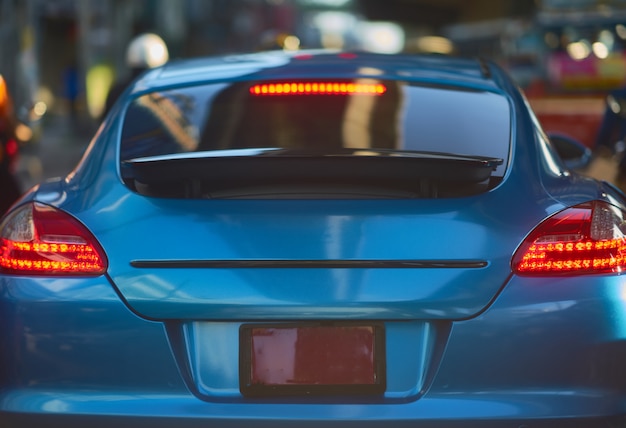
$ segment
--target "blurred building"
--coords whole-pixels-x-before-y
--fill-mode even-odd
[[[165,40],[173,59],[194,56],[277,48],[337,47],[344,48],[362,48],[365,39],[372,50],[389,51],[404,49],[446,52],[447,41],[440,37],[442,28],[449,24],[528,13],[535,0],[477,0],[470,2],[460,0],[131,0],[0,0],[0,33],[4,42],[0,47],[0,69],[15,94],[16,104],[25,105],[35,100],[44,100],[52,113],[72,114],[77,121],[96,124],[110,84],[116,79],[124,78],[129,72],[124,60],[126,46],[134,35],[148,31],[157,33]]]
[[[88,121],[98,117],[109,87],[114,80],[124,78],[130,71],[125,63],[125,50],[132,37],[143,32],[158,33],[167,43],[172,59],[229,52],[249,51],[287,46],[297,48],[308,42],[314,48],[313,39],[322,37],[316,29],[310,14],[322,9],[345,13],[356,10],[353,0],[89,0],[0,0],[0,34],[5,42],[0,47],[0,73],[4,74],[20,105],[36,100],[43,100],[49,104],[50,111],[75,115],[78,120]],[[289,38],[299,32],[301,37]]]

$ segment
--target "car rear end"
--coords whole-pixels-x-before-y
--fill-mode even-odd
[[[625,309],[622,277],[623,213],[619,194],[593,181],[568,175],[525,109],[523,100],[498,70],[469,61],[456,64],[454,73],[435,60],[400,59],[392,68],[387,58],[327,55],[298,57],[285,64],[267,66],[244,80],[186,83],[175,66],[161,77],[168,85],[136,94],[121,117],[107,122],[77,172],[66,180],[46,184],[26,198],[2,223],[0,294],[0,420],[4,426],[294,426],[515,426],[620,426],[623,420]]]

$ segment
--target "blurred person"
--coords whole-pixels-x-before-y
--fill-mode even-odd
[[[624,87],[610,92],[606,98],[605,109],[600,127],[597,135],[595,149],[598,154],[603,155],[613,155],[616,149],[616,143],[625,141],[626,135],[626,87]]]
[[[21,187],[13,172],[18,154],[19,146],[16,134],[17,121],[14,110],[13,101],[9,93],[6,82],[0,74],[0,217],[21,195]]]
[[[80,91],[80,83],[78,69],[75,61],[73,61],[64,69],[63,76],[64,96],[68,105],[68,109],[72,123],[76,127],[78,115],[78,106]]]
[[[616,181],[621,188],[626,188],[626,156],[623,156],[626,142],[626,86],[615,90],[611,91],[606,98],[605,109],[599,130],[597,136],[594,151],[595,155],[601,157],[608,158],[617,155],[622,157],[619,160]]]
[[[148,69],[160,66],[166,63],[169,59],[169,52],[167,46],[161,37],[153,33],[145,33],[137,36],[131,41],[127,48],[126,55],[126,63],[130,70],[130,76],[115,83],[110,90],[107,96],[104,112],[104,116],[106,116],[116,101],[130,83]]]

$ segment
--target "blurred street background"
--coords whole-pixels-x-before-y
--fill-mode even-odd
[[[128,76],[130,71],[125,61],[126,48],[134,36],[148,31],[160,35],[167,43],[171,60],[200,56],[271,49],[300,49],[325,47],[367,50],[388,53],[400,52],[481,57],[495,60],[509,70],[526,93],[546,131],[565,133],[593,149],[608,91],[626,85],[626,0],[155,0],[0,0],[0,71],[13,97],[18,117],[30,127],[32,134],[22,145],[16,172],[25,190],[41,180],[66,174],[76,165],[100,122],[107,93],[113,82]],[[591,174],[613,181],[615,172],[615,159],[605,157],[592,165]]]

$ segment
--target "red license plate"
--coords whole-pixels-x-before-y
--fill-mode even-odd
[[[242,394],[250,396],[316,394],[322,395],[341,394],[382,394],[385,389],[385,360],[384,329],[382,324],[361,325],[345,323],[285,324],[243,325],[240,331],[240,385]]]

